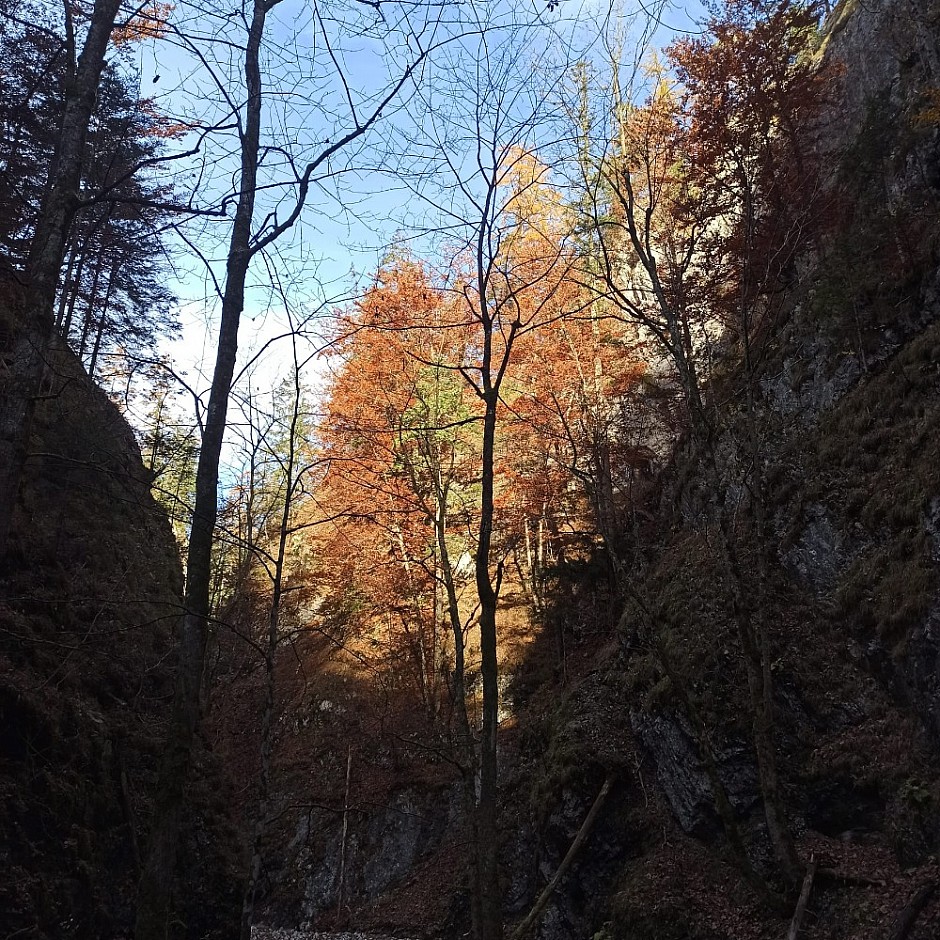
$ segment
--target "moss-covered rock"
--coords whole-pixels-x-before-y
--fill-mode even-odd
[[[136,884],[173,688],[174,628],[178,614],[183,572],[168,521],[153,499],[133,434],[116,407],[93,385],[76,359],[65,349],[54,350],[45,397],[38,407],[24,485],[0,587],[0,841],[5,876],[0,881],[1,932],[51,938],[124,936],[133,922]],[[237,839],[227,820],[225,806],[210,803],[210,794],[226,791],[217,762],[205,751],[199,759],[201,773],[192,788],[188,829],[200,835],[187,844],[181,866],[189,900],[173,936],[206,937],[222,922],[226,936],[237,908]]]

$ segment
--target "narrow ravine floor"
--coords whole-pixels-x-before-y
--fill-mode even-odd
[[[259,925],[252,928],[252,940],[404,940],[404,938],[392,938],[385,935],[356,932],[324,932],[308,931],[286,928],[273,928]]]

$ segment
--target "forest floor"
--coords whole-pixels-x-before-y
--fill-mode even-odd
[[[259,925],[252,928],[252,940],[401,940],[401,938],[393,938],[382,935],[357,932],[342,932],[338,933],[307,931],[283,928],[273,928]]]

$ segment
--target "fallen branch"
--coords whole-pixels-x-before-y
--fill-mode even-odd
[[[936,887],[936,882],[929,882],[921,886],[904,908],[899,912],[893,928],[887,935],[887,940],[904,940],[913,926],[922,910],[930,899]]]
[[[557,886],[566,873],[588,837],[615,780],[615,775],[611,774],[605,780],[597,796],[568,851],[553,876],[540,895],[529,913],[510,936],[510,940],[522,940],[536,924]]]
[[[885,883],[884,879],[877,879],[845,872],[841,872],[835,869],[829,868],[819,868],[817,872],[817,880],[833,882],[851,887],[884,887]]]
[[[806,871],[797,905],[787,935],[787,940],[797,940],[799,932],[806,910],[811,893],[814,879],[816,875],[817,865],[816,857],[812,857]]]

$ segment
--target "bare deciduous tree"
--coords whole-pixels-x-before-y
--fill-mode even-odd
[[[272,71],[264,65],[265,53],[284,44],[268,37],[269,21],[282,0],[254,0],[232,18],[220,11],[215,15],[220,24],[232,19],[246,30],[241,40],[233,42],[224,34],[219,41],[228,48],[242,49],[241,75],[212,74],[231,121],[237,124],[238,161],[233,216],[226,255],[216,356],[197,469],[194,511],[187,558],[187,579],[180,633],[176,692],[145,865],[139,888],[136,933],[138,940],[163,938],[170,911],[185,787],[190,773],[195,734],[198,726],[206,649],[213,538],[217,514],[219,468],[238,347],[238,335],[252,260],[296,225],[310,196],[336,178],[339,156],[370,132],[417,79],[434,46],[451,39],[454,31],[442,29],[445,7],[404,5],[390,9],[355,4],[313,7],[311,27],[315,32],[314,58],[305,64],[314,95],[331,81],[341,101],[327,140],[311,141],[305,135],[302,148],[292,144],[300,129],[281,126],[271,141],[262,122],[275,90],[266,91],[264,80]],[[387,43],[388,77],[370,90],[357,93],[351,64],[344,62],[342,43],[352,33],[360,42]],[[277,94],[288,100],[306,93],[304,88],[278,88]],[[260,204],[268,210],[258,224],[255,213]],[[196,47],[197,58],[208,67],[208,57]],[[286,79],[296,80],[288,68]]]
[[[480,497],[477,519],[475,572],[482,676],[482,721],[478,753],[464,773],[477,784],[467,790],[473,840],[471,909],[476,940],[499,940],[504,933],[499,871],[498,776],[499,675],[498,648],[498,605],[504,565],[496,506],[498,441],[502,394],[517,343],[526,334],[564,313],[559,297],[572,258],[565,235],[552,226],[555,219],[532,210],[531,201],[548,179],[548,169],[531,156],[556,133],[554,95],[573,57],[570,38],[556,23],[514,21],[481,26],[479,43],[462,46],[463,68],[475,77],[468,88],[455,89],[442,82],[436,88],[423,124],[426,135],[414,144],[415,151],[438,169],[438,188],[419,190],[437,216],[436,231],[444,233],[443,253],[453,260],[447,290],[453,295],[455,328],[470,329],[474,338],[465,358],[447,366],[461,374],[480,401],[481,411]],[[543,54],[539,75],[532,68],[536,49]]]

